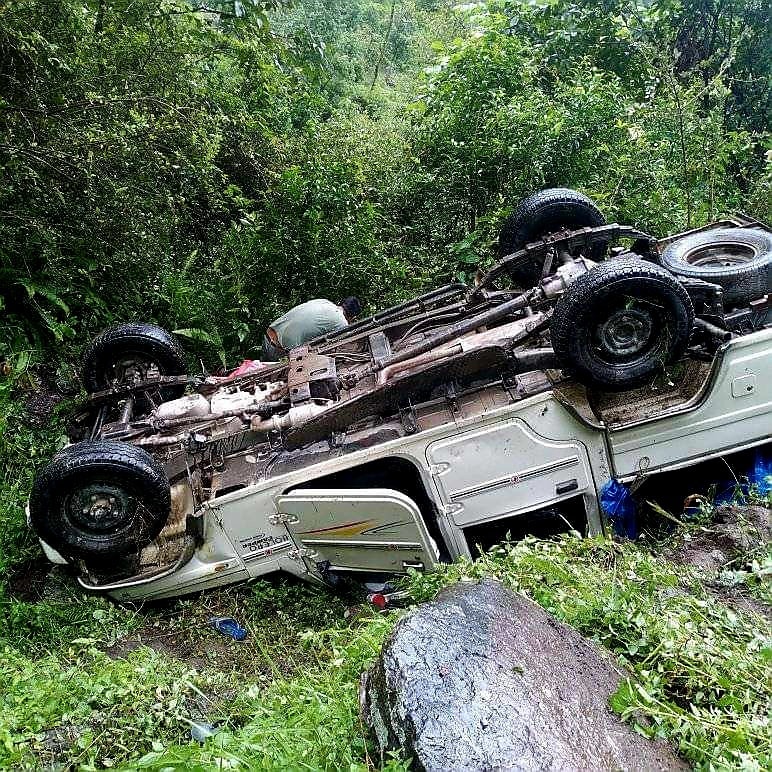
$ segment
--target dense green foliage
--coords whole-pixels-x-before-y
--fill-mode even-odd
[[[290,303],[314,295],[360,294],[375,306],[453,276],[488,258],[499,222],[519,196],[545,185],[575,185],[595,195],[609,215],[662,234],[742,206],[769,215],[770,172],[765,150],[770,114],[769,4],[754,0],[725,4],[702,0],[647,2],[544,0],[474,3],[455,10],[447,0],[369,1],[308,0],[287,8],[266,1],[215,5],[221,12],[196,12],[182,0],[23,0],[0,9],[0,305],[7,316],[0,332],[0,353],[17,372],[47,351],[78,351],[84,339],[115,319],[155,319],[209,344],[207,361],[255,348],[266,321]]]
[[[189,349],[212,368],[258,352],[264,326],[280,311],[312,296],[360,295],[372,309],[469,273],[494,258],[498,226],[520,196],[546,185],[570,185],[594,196],[608,216],[664,235],[738,208],[772,219],[770,5],[762,0],[492,0],[456,6],[453,0],[215,0],[204,8],[181,0],[21,0],[0,4],[0,678],[0,765],[70,764],[86,767],[131,763],[159,769],[194,765],[354,768],[368,763],[355,708],[357,676],[394,620],[350,621],[327,596],[264,584],[150,609],[121,608],[50,581],[41,599],[33,575],[39,550],[25,524],[24,505],[36,466],[61,444],[60,405],[51,413],[37,389],[73,385],[78,356],[87,339],[112,321],[151,320],[189,336]],[[697,764],[764,766],[769,727],[761,721],[758,691],[765,665],[754,618],[731,614],[702,594],[653,592],[679,580],[670,567],[635,549],[565,541],[560,545],[528,544],[416,585],[421,594],[463,574],[493,571],[623,657],[637,678],[615,703],[619,711],[641,710]],[[235,614],[251,628],[247,648],[221,642],[205,622],[218,611]],[[188,743],[190,719],[219,721],[224,731],[204,746]],[[689,650],[678,638],[694,618],[701,627]],[[166,639],[185,642],[185,654],[159,646]],[[754,577],[755,558],[735,573]],[[122,650],[128,640],[153,646]]]

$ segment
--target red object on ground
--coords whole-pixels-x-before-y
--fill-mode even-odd
[[[372,593],[368,598],[371,604],[382,610],[385,609],[388,604],[388,600],[384,594],[380,593]]]

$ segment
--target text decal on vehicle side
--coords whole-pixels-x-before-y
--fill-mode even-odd
[[[282,550],[292,546],[292,542],[288,539],[273,535],[262,533],[258,533],[253,536],[243,539],[239,542],[242,552],[242,558],[246,561],[268,556]]]

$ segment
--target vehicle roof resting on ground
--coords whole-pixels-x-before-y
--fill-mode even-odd
[[[333,585],[350,576],[373,582],[472,552],[484,529],[516,534],[542,530],[603,531],[597,495],[610,478],[627,481],[768,441],[772,407],[772,232],[764,225],[742,215],[659,241],[634,228],[604,222],[595,204],[575,191],[555,189],[534,194],[517,208],[501,233],[502,258],[473,286],[450,284],[290,351],[287,361],[268,364],[225,378],[186,376],[183,353],[173,336],[153,325],[131,323],[107,329],[87,348],[82,374],[89,396],[72,422],[71,443],[38,474],[30,500],[30,521],[51,560],[72,564],[82,585],[124,598],[167,597],[281,571]]]

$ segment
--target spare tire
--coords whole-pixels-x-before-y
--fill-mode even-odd
[[[678,239],[666,247],[660,259],[662,265],[677,275],[699,279],[721,285],[724,290],[724,302],[727,307],[742,305],[772,292],[772,234],[764,231],[742,228],[723,228],[691,234]]]
[[[522,248],[527,244],[542,239],[547,235],[564,229],[573,230],[585,227],[598,227],[606,224],[606,220],[592,199],[577,191],[566,188],[550,188],[538,192],[522,200],[515,210],[505,221],[500,232],[498,250],[501,258]],[[540,268],[534,264],[514,270],[513,275],[528,284],[533,284],[540,277]],[[596,259],[602,256],[606,246],[600,244],[593,248],[591,256]]]
[[[186,373],[185,355],[177,340],[163,328],[150,323],[124,323],[107,328],[92,341],[83,355],[82,368],[82,377],[85,388],[90,393],[101,391],[115,385],[130,385],[136,380],[143,380],[151,366],[155,366],[162,376],[182,375]],[[183,393],[184,386],[163,389],[163,399],[170,399]]]
[[[549,326],[553,349],[561,362],[585,383],[612,390],[628,388],[641,384],[663,369],[663,365],[681,356],[688,344],[694,321],[694,312],[689,295],[674,276],[661,267],[634,257],[621,257],[601,263],[576,280],[558,300]]]
[[[87,558],[124,555],[137,552],[152,541],[164,527],[171,508],[170,486],[166,473],[158,461],[140,447],[117,441],[80,442],[62,450],[36,477],[30,499],[30,521],[37,534],[48,544],[66,557]]]

